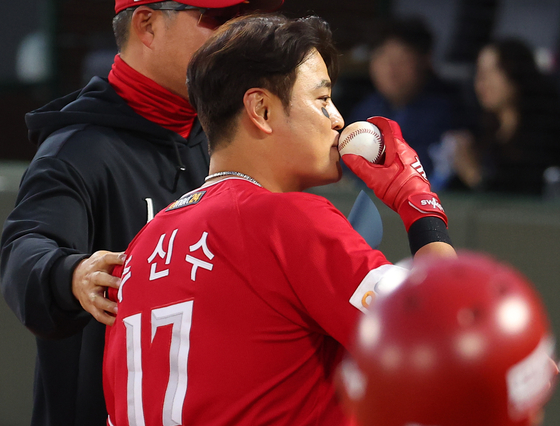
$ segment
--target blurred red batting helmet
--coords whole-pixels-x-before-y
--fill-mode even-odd
[[[527,426],[549,398],[558,370],[554,360],[554,343],[545,309],[535,289],[525,278],[512,268],[480,254],[461,253],[457,259],[433,259],[416,261],[411,272],[401,285],[388,294],[379,296],[359,323],[353,354],[339,366],[339,390],[361,426]]]

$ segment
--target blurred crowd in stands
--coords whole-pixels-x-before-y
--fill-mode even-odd
[[[344,69],[333,93],[334,100],[347,124],[379,114],[399,122],[406,140],[417,152],[435,191],[444,190],[520,194],[560,199],[560,121],[558,64],[554,64],[553,70],[541,70],[537,64],[534,46],[520,38],[491,39],[490,25],[480,22],[481,27],[488,26],[486,39],[490,38],[477,52],[478,56],[468,78],[452,78],[439,76],[433,61],[435,33],[423,17],[395,15],[392,20],[384,16],[370,23],[359,48],[363,53],[363,73],[348,77]],[[116,50],[105,47],[86,54],[82,62],[84,83],[94,75],[107,76]],[[19,57],[27,58],[19,68],[40,72],[41,55],[37,53],[46,51],[40,39],[32,38],[37,42],[27,41],[21,45]],[[345,175],[361,185],[346,168]],[[463,45],[469,44],[463,35],[457,36]],[[457,25],[472,25],[464,20],[457,19]],[[342,63],[353,54],[345,50]],[[7,139],[14,140],[15,136],[5,132]],[[24,130],[18,130],[18,134],[24,139]],[[11,153],[4,147],[3,153]],[[495,5],[487,9],[496,10]]]
[[[438,75],[434,68],[432,58],[434,39],[432,31],[420,17],[384,19],[372,24],[367,43],[369,81],[357,91],[347,82],[343,81],[337,92],[341,104],[346,107],[345,124],[379,115],[393,119],[400,124],[405,139],[417,152],[435,190],[477,191],[540,196],[550,194],[549,186],[560,181],[560,105],[557,85],[551,76],[538,68],[532,48],[523,40],[511,37],[492,40],[484,45],[478,52],[472,78],[468,82],[445,79]],[[344,96],[354,93],[351,104]]]

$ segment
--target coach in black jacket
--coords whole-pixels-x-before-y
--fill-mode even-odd
[[[218,9],[201,9],[185,6],[185,2],[153,2],[149,0],[117,0],[114,26],[119,52],[108,80],[95,77],[82,90],[52,102],[26,116],[30,139],[39,146],[37,153],[23,177],[15,209],[6,221],[2,235],[1,268],[2,292],[21,322],[37,336],[37,357],[32,425],[70,426],[105,425],[107,417],[102,390],[102,364],[105,324],[112,324],[114,305],[103,296],[107,286],[118,286],[118,279],[109,275],[115,264],[123,263],[119,254],[153,215],[183,194],[202,184],[208,171],[207,140],[188,101],[185,83],[186,68],[191,55],[227,16]],[[238,0],[192,0],[199,7],[220,8],[243,3]],[[283,0],[259,0],[250,2],[251,7],[277,8]]]

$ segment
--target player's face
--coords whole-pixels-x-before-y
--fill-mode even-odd
[[[158,82],[171,91],[188,99],[186,83],[186,70],[193,54],[212,34],[216,28],[206,25],[199,25],[200,11],[196,10],[186,10],[173,13],[170,18],[166,18],[162,11],[154,11],[158,16],[161,33],[157,41],[157,62],[153,66],[158,68],[159,77]]]
[[[293,184],[290,190],[301,190],[314,186],[322,185],[338,181],[341,176],[340,156],[338,150],[338,143],[339,131],[344,125],[344,121],[331,99],[331,82],[325,63],[319,52],[315,51],[297,68],[297,77],[293,87],[289,110],[283,113],[281,129],[283,142],[282,151],[282,160],[284,169]]]

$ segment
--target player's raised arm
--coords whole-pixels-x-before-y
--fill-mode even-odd
[[[416,256],[430,255],[447,256],[455,255],[447,229],[447,217],[437,194],[431,192],[430,185],[417,154],[404,140],[399,126],[395,121],[382,117],[371,117],[367,121],[378,127],[382,134],[385,147],[385,158],[381,164],[375,164],[358,155],[350,153],[342,153],[342,158],[346,165],[372,189],[377,197],[393,210],[399,214],[407,230],[411,252]]]

